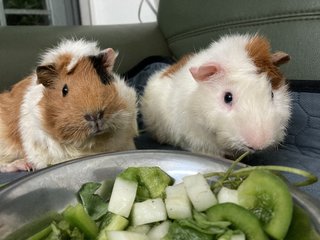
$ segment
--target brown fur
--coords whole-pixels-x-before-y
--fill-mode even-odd
[[[276,65],[273,64],[272,59],[272,54],[270,51],[270,45],[268,41],[264,38],[260,36],[256,36],[251,39],[251,41],[247,44],[246,49],[251,59],[252,57],[254,64],[258,67],[260,72],[266,72],[271,81],[272,87],[273,89],[277,89],[285,84],[285,80],[283,76]]]
[[[65,61],[61,61],[63,64],[59,68],[58,76],[52,87],[48,88],[44,91],[44,96],[40,103],[41,108],[43,109],[44,123],[45,127],[49,133],[61,142],[76,141],[80,142],[86,139],[90,134],[90,130],[84,116],[85,114],[89,114],[101,111],[104,111],[104,118],[109,118],[111,114],[112,114],[126,108],[126,105],[120,98],[113,83],[105,85],[101,82],[93,66],[88,58],[83,58],[78,62],[73,71],[69,72],[66,69],[67,65]],[[62,97],[62,89],[65,84],[67,84],[69,88],[68,96]]]
[[[16,146],[17,152],[22,152],[22,145],[18,127],[19,127],[18,121],[19,123],[20,107],[23,99],[24,93],[28,86],[32,81],[31,77],[28,77],[14,85],[11,90],[0,94],[0,108],[1,116],[3,123],[7,126],[6,131],[1,133],[9,142],[12,146]]]
[[[193,54],[189,54],[184,56],[179,60],[179,61],[172,65],[168,68],[166,70],[162,75],[162,77],[169,77],[181,69],[189,60],[192,55]]]

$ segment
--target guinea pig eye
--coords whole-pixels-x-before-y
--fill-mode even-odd
[[[62,94],[64,98],[68,93],[69,89],[68,91],[68,86],[69,85],[65,84],[62,89]]]
[[[274,98],[274,94],[271,90],[271,98],[273,99]]]
[[[233,99],[233,97],[232,93],[228,92],[226,92],[224,96],[224,102],[227,104],[231,104]]]

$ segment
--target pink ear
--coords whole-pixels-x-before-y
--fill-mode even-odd
[[[101,52],[103,55],[103,64],[105,68],[109,71],[111,71],[113,68],[115,61],[116,58],[118,54],[119,53],[115,51],[111,48],[108,48],[106,49]]]
[[[220,71],[220,67],[218,64],[214,63],[207,63],[205,64],[204,64],[199,67],[191,67],[189,70],[191,73],[194,79],[198,81],[205,81],[209,80],[209,78]]]

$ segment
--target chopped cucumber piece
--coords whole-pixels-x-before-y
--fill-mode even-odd
[[[108,240],[149,240],[147,236],[145,234],[133,232],[123,231],[109,231],[107,234]]]
[[[147,224],[143,224],[145,225],[131,226],[130,225],[127,229],[127,231],[140,233],[147,234],[151,228],[151,226]]]
[[[288,231],[291,222],[293,209],[293,203],[291,195],[287,185],[280,177],[268,171],[262,170],[255,170],[245,179],[238,189],[239,203],[246,208],[255,214],[263,224],[264,229],[273,239],[283,239]]]
[[[46,238],[52,231],[51,225],[47,227],[34,235],[28,238],[27,240],[41,240]]]
[[[311,219],[307,212],[302,208],[299,206],[295,205],[293,209],[293,215],[291,223],[287,234],[285,238],[283,239],[288,240],[320,240],[320,232],[316,231],[313,225],[314,224]]]
[[[225,233],[220,236],[217,240],[231,240],[232,236],[232,230],[227,230]]]
[[[138,186],[137,182],[127,180],[120,177],[117,177],[114,184],[110,200],[108,207],[108,210],[113,213],[120,215],[124,217],[128,217],[130,214],[136,195],[137,188]]]
[[[197,174],[195,175],[187,176],[183,178],[183,180],[189,199],[191,200],[192,204],[196,210],[201,212],[202,211],[206,210],[211,207],[217,203],[217,200],[215,196],[211,190],[209,185],[207,181],[202,174]]]
[[[150,199],[143,202],[134,203],[132,213],[132,222],[134,226],[146,224],[161,221],[163,221],[167,219],[167,215],[165,206],[163,201],[160,197],[156,199]]]
[[[96,224],[85,211],[82,205],[78,204],[74,206],[70,206],[65,209],[63,213],[64,218],[73,226],[78,228],[80,230],[90,239],[96,239],[96,238],[98,234],[98,228]]]
[[[166,173],[158,167],[143,167],[145,168],[140,168],[139,175],[140,173],[140,181],[148,190],[150,194],[150,198],[163,198],[164,196],[166,187],[172,184],[173,183],[173,179]]]
[[[93,182],[89,182],[84,184],[83,184],[78,192],[78,197],[84,207],[86,211],[90,216],[93,220],[97,220],[103,216],[107,212],[108,208],[107,203],[99,196],[101,195],[96,194],[96,191],[100,188],[101,184],[99,183]]]
[[[159,198],[159,197],[163,198],[165,193],[165,188],[168,186],[173,184],[173,179],[166,173],[158,167],[129,167],[121,173],[118,176],[127,180],[138,182],[137,199],[141,201],[152,198]]]
[[[224,187],[222,187],[217,195],[218,202],[220,203],[231,202],[237,204],[239,204],[238,195],[238,191],[236,190],[231,189]]]
[[[127,219],[119,215],[109,212],[108,212],[103,219],[100,225],[100,231],[97,240],[108,240],[107,236],[107,232],[109,231],[118,230],[123,230],[128,226],[129,222]]]
[[[223,204],[218,204],[212,207],[207,210],[207,216],[209,221],[228,221],[232,223],[236,229],[240,230],[246,235],[246,239],[251,240],[267,240],[268,238],[264,232],[260,223],[260,222],[256,216],[248,210],[240,206],[233,203],[221,203]]]
[[[170,225],[170,221],[165,221],[161,223],[157,225],[156,225],[152,228],[151,229],[147,234],[150,240],[160,240],[167,235],[167,234],[169,230]]]
[[[184,226],[180,224],[182,220],[174,220],[170,226],[169,225],[169,230],[165,237],[161,239],[164,240],[212,240],[213,238],[212,234],[209,234],[202,232],[190,227],[188,224],[188,226]]]
[[[246,240],[245,234],[244,233],[240,231],[235,231],[237,232],[233,232],[233,234],[231,238],[231,240]]]
[[[174,219],[179,219],[190,218],[192,215],[192,207],[183,183],[179,183],[181,184],[166,187],[166,195],[165,204],[167,212],[169,218]]]
[[[237,231],[229,230],[227,231],[223,234],[223,235],[218,238],[218,240],[246,240],[245,234],[240,231]]]

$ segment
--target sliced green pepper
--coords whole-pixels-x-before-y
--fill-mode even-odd
[[[209,221],[227,221],[231,222],[233,226],[237,229],[241,231],[246,235],[246,239],[251,240],[267,240],[268,238],[264,232],[260,223],[257,217],[252,213],[243,207],[240,206],[233,203],[224,203],[218,204],[210,208],[206,211]]]

